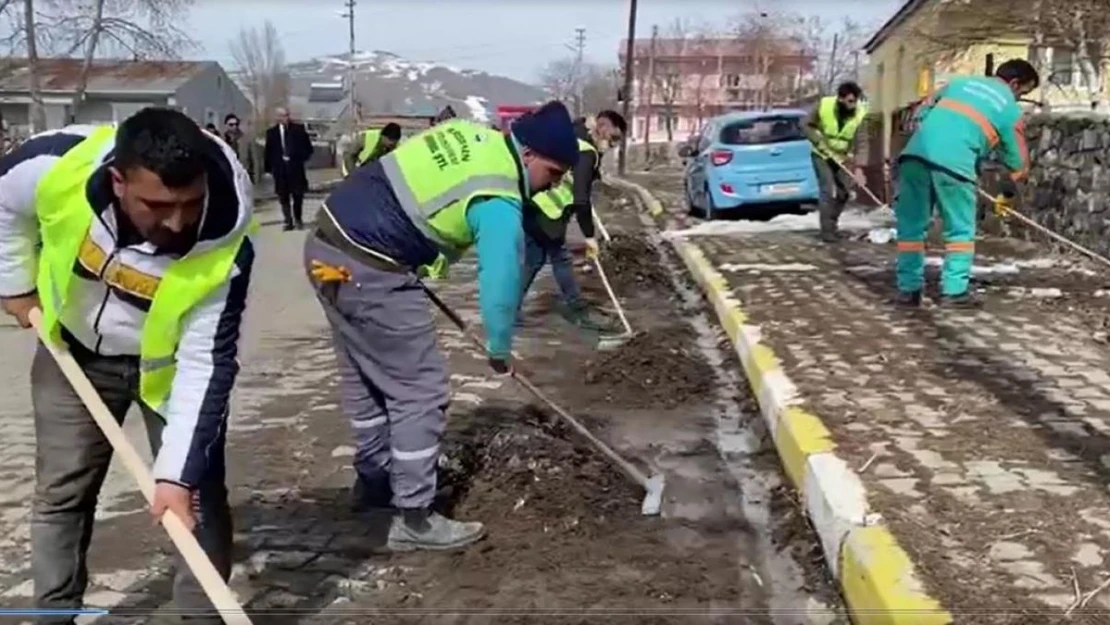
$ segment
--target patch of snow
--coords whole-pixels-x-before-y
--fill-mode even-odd
[[[483,97],[470,95],[466,97],[465,102],[470,111],[471,117],[475,122],[487,124],[490,122],[489,112],[485,104],[488,100]]]
[[[1042,269],[1056,266],[1057,260],[1046,258],[1025,260],[1016,260],[1000,263],[981,265],[977,264],[972,267],[971,274],[975,276],[990,275],[1012,275],[1020,273],[1021,269]],[[943,265],[944,258],[940,256],[928,256],[925,261],[927,266],[939,267]]]
[[[814,271],[818,269],[816,265],[800,263],[768,264],[757,263],[751,264],[744,264],[724,263],[719,266],[719,269],[728,272],[735,272],[746,271],[756,273],[767,271],[772,272],[799,272]]]
[[[816,211],[802,215],[781,215],[767,221],[711,221],[701,223],[691,228],[663,233],[666,238],[678,238],[694,236],[707,236],[760,234],[776,232],[798,232],[819,230],[819,217]],[[880,216],[876,216],[856,210],[849,210],[842,215],[839,226],[841,230],[852,231],[868,230],[885,225]]]

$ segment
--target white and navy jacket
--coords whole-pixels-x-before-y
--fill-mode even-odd
[[[195,487],[202,481],[212,462],[223,462],[209,455],[222,453],[231,390],[238,372],[237,352],[254,254],[249,236],[240,247],[230,280],[186,316],[176,354],[177,370],[164,416],[166,423],[154,468],[154,478]],[[104,356],[138,356],[143,325],[159,280],[177,254],[160,251],[133,235],[131,227],[120,228],[108,167],[113,157],[113,146],[108,144],[85,190],[96,216],[74,268],[75,276],[65,309],[60,314],[63,335],[73,348]],[[34,136],[0,160],[0,298],[34,293],[40,228],[35,211],[35,193],[39,181],[59,158],[93,132],[94,126],[73,126]],[[212,141],[207,198],[194,250],[215,246],[243,233],[250,226],[254,191],[247,174],[230,148],[222,140],[204,133]]]

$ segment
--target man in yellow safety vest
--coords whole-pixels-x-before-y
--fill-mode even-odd
[[[444,550],[467,546],[485,535],[482,523],[451,520],[433,510],[441,438],[450,391],[447,363],[437,347],[436,322],[418,275],[430,269],[441,276],[447,265],[474,247],[478,261],[478,301],[491,369],[502,375],[511,372],[514,320],[521,293],[522,206],[525,199],[554,185],[580,157],[571,119],[565,107],[555,101],[516,121],[507,135],[467,120],[447,120],[413,137],[386,156],[358,169],[328,196],[317,217],[317,229],[305,244],[306,269],[332,330],[340,374],[340,394],[357,442],[355,503],[383,523],[386,546],[393,550]]]
[[[23,327],[30,327],[33,310],[40,309],[42,339],[68,348],[117,420],[122,420],[132,403],[139,402],[155,457],[153,472],[156,482],[151,511],[157,517],[170,510],[186,523],[225,580],[231,569],[232,526],[225,480],[224,448],[230,394],[238,371],[237,348],[254,253],[248,233],[252,222],[252,183],[230,147],[178,111],[148,107],[115,126],[73,126],[35,136],[0,159],[0,304]],[[88,577],[86,561],[98,493],[108,471],[112,448],[44,346],[40,344],[30,369],[36,443],[36,490],[32,501],[31,556],[36,606],[63,612],[39,623],[74,623],[64,611],[81,608]],[[174,600],[189,622],[221,623],[197,581],[181,562],[174,585]]]
[[[862,173],[857,169],[853,155],[855,136],[867,113],[866,105],[862,101],[862,89],[855,82],[845,82],[838,87],[836,96],[825,96],[807,119],[804,130],[813,145],[813,163],[819,186],[819,209],[821,237],[823,241],[830,243],[839,241],[838,224],[840,216],[850,196],[850,175],[862,179]]]
[[[571,216],[575,217],[586,244],[587,255],[592,261],[600,251],[595,238],[595,227],[591,194],[594,183],[600,178],[601,155],[606,148],[617,143],[627,130],[627,124],[623,116],[613,110],[603,110],[597,114],[591,125],[582,119],[575,125],[578,136],[579,158],[571,175],[566,176],[559,185],[532,198],[533,207],[524,214],[525,246],[525,272],[523,278],[524,296],[545,263],[550,263],[553,275],[560,291],[567,320],[584,330],[593,331],[605,331],[607,327],[592,320],[575,278],[570,254],[565,245],[567,226]]]

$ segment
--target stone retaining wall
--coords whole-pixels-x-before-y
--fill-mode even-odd
[[[1027,120],[1026,133],[1033,164],[1028,182],[1024,186],[1018,209],[1042,225],[1098,252],[1110,255],[1110,168],[1110,118],[1088,114],[1048,114],[1032,116]],[[1001,225],[987,209],[984,226],[986,230],[1021,238],[1044,241],[1045,237],[1008,219]]]

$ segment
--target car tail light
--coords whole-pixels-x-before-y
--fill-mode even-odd
[[[720,186],[721,191],[727,194],[735,194],[734,188],[731,184],[725,183],[721,183]]]
[[[711,153],[711,161],[714,166],[719,166],[727,164],[733,159],[733,153],[728,150],[716,150]]]

